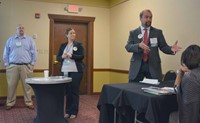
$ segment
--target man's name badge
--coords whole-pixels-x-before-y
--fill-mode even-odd
[[[138,37],[139,39],[143,38],[143,34],[139,34]]]
[[[22,45],[21,42],[16,42],[16,46],[19,47]]]
[[[159,45],[158,44],[157,38],[150,38],[150,41],[151,47],[155,47]]]

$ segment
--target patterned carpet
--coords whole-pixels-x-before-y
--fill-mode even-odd
[[[6,109],[5,111],[5,106],[1,106],[0,109],[0,123],[33,123],[33,121],[36,115],[36,110],[31,110],[25,107],[24,103],[22,98],[18,98],[15,107],[12,109],[7,111]],[[80,107],[79,105],[80,110],[78,115],[76,119],[68,119],[69,123],[98,123],[99,121],[99,112],[97,108],[97,104],[99,96],[97,95],[81,95],[80,98]],[[33,99],[34,101],[35,103],[35,99]],[[6,100],[2,100],[0,101],[4,101]]]

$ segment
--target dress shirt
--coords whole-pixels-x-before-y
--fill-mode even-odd
[[[64,59],[61,69],[61,72],[64,72],[65,76],[68,72],[78,72],[76,65],[75,60],[74,60],[69,57],[68,57]],[[73,53],[73,44],[69,45],[68,43],[65,49],[64,48],[63,54],[66,53],[74,54]]]
[[[11,36],[7,41],[4,49],[3,58],[5,66],[6,66],[12,63],[21,64],[29,64],[34,65],[36,61],[37,55],[37,51],[34,40],[30,37],[26,35],[22,36],[24,37],[20,37],[17,35],[13,35],[15,36]]]
[[[145,32],[144,28],[145,29],[143,26],[140,26],[142,34],[143,36]],[[149,37],[150,27],[146,28],[148,33],[148,37]]]

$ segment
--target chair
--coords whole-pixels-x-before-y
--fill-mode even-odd
[[[170,70],[168,71],[167,71],[163,78],[163,81],[168,81],[177,79],[176,78],[176,72],[174,70]]]
[[[175,82],[176,76],[176,72],[173,70],[168,70],[170,71],[166,72],[165,76],[163,77],[163,81],[167,81],[174,80]],[[172,112],[171,114],[170,112],[169,123],[179,123],[178,114],[178,112]]]

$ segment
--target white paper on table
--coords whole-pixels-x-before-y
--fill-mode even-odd
[[[166,90],[174,94],[175,94],[175,89],[172,87],[163,87],[162,89]]]
[[[156,87],[152,86],[148,87],[145,87],[141,88],[144,92],[153,94],[158,95],[168,95],[175,94],[169,90],[165,88]]]
[[[173,88],[171,87],[160,87],[151,86],[147,87],[143,87],[141,88],[144,92],[153,94],[158,95],[168,95],[175,94],[175,92]]]
[[[140,83],[144,83],[149,84],[159,85],[160,81],[159,83],[157,79],[150,79],[144,78],[142,82],[141,80]]]

